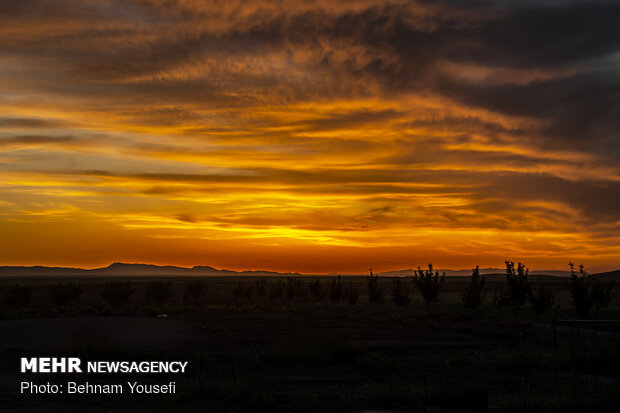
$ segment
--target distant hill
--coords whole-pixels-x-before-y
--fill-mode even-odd
[[[172,266],[161,266],[148,264],[126,263],[117,262],[105,267],[93,269],[85,269],[68,267],[22,266],[0,266],[0,276],[95,276],[99,275],[104,276],[138,276],[175,275],[218,275],[222,276],[229,275],[251,275],[260,276],[277,275],[286,276],[301,275],[297,273],[280,273],[269,271],[252,270],[250,271],[240,271],[222,270],[207,266],[182,267]]]
[[[620,281],[620,270],[613,270],[615,271],[611,271],[600,273],[594,274],[592,275],[603,280]]]

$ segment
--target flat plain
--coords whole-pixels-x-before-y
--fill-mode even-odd
[[[619,293],[615,288],[611,305],[585,323],[566,323],[558,320],[576,319],[564,277],[530,277],[554,289],[555,307],[537,320],[530,306],[495,308],[492,295],[506,287],[503,275],[487,276],[487,293],[482,305],[475,310],[465,309],[461,299],[468,277],[447,277],[441,300],[427,307],[408,277],[403,279],[413,300],[406,306],[395,306],[390,296],[392,277],[378,279],[384,295],[381,303],[369,303],[366,277],[342,277],[343,285],[356,291],[357,300],[313,296],[308,287],[316,277],[156,277],[73,277],[61,278],[37,277],[1,278],[0,299],[16,284],[33,289],[29,304],[16,308],[3,302],[0,311],[0,406],[7,411],[185,411],[223,412],[244,411],[286,412],[321,411],[345,412],[466,411],[538,411],[543,412],[614,411],[620,400],[620,325],[602,321],[620,319]],[[126,395],[22,395],[17,391],[19,380],[46,381],[87,380],[92,383],[111,381],[110,377],[18,374],[19,356],[76,356],[86,360],[188,360],[190,369],[186,375],[114,377],[112,381],[140,380],[156,383],[176,380],[178,393],[171,395],[130,396]],[[127,301],[113,305],[103,300],[102,291],[110,281],[130,280],[133,293]],[[80,285],[79,299],[58,307],[49,300],[50,287],[59,283]],[[172,296],[157,304],[145,292],[150,284],[171,282]],[[186,282],[202,280],[207,290],[198,297],[185,297]],[[327,290],[334,277],[320,277],[320,284]],[[553,320],[565,329],[552,334]],[[287,287],[295,283],[296,292],[287,295]],[[270,293],[280,285],[283,293]]]

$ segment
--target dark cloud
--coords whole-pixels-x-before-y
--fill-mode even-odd
[[[617,206],[620,202],[620,183],[582,181],[578,182],[571,182],[557,178],[546,176],[533,177],[526,174],[510,174],[504,176],[496,182],[485,184],[484,193],[491,194],[498,194],[515,199],[515,203],[530,200],[556,202],[568,205],[582,212],[584,216],[591,217],[598,221],[617,221],[620,217],[620,210]]]
[[[0,138],[0,147],[6,146],[23,148],[32,146],[45,145],[58,145],[74,143],[80,141],[75,138],[70,136],[51,136],[29,135],[25,135],[21,136],[15,136],[7,138]]]
[[[595,152],[613,155],[619,154],[620,146],[617,135],[620,130],[620,81],[606,73],[584,73],[569,77],[518,86],[514,85],[493,86],[481,84],[458,88],[455,94],[463,104],[483,107],[514,116],[527,116],[545,121],[545,126],[538,128],[532,128],[529,134],[534,135],[537,141],[531,139],[530,143],[542,146],[564,147],[576,147],[588,152]]]
[[[36,118],[0,118],[0,128],[25,128],[29,129],[50,128],[55,128],[60,127],[65,124],[56,120],[51,120]]]
[[[620,49],[620,5],[612,2],[570,2],[547,5],[529,2],[449,2],[437,3],[377,2],[332,9],[321,2],[279,10],[261,1],[243,5],[254,11],[240,14],[238,9],[191,3],[179,6],[154,2],[113,2],[108,7],[88,2],[76,8],[73,2],[50,3],[41,0],[24,6],[4,6],[6,16],[46,22],[64,16],[89,33],[30,34],[28,40],[40,42],[38,47],[21,48],[23,52],[44,50],[47,58],[73,50],[74,58],[66,60],[83,84],[77,89],[55,82],[45,86],[61,91],[122,100],[129,104],[143,102],[193,103],[208,107],[227,106],[240,107],[262,103],[285,103],[337,97],[368,96],[376,86],[388,96],[405,93],[437,93],[470,106],[476,106],[511,116],[525,116],[548,121],[547,128],[533,131],[542,146],[546,137],[555,145],[583,146],[583,141],[595,142],[593,151],[617,154],[616,138],[620,88],[616,75],[619,62],[603,68],[596,61],[615,55]],[[459,74],[440,70],[446,62],[483,68],[496,78],[493,83],[460,78]],[[572,71],[573,75],[552,75],[522,85],[500,69]],[[280,66],[257,71],[253,63],[264,57],[282,62]],[[190,77],[163,74],[182,70],[183,65],[196,65]],[[183,122],[188,115],[172,116],[168,114],[170,124]],[[147,120],[164,121],[165,117],[152,114]],[[93,42],[89,48],[83,48],[84,42]],[[8,42],[14,33],[4,34]],[[131,20],[132,26],[122,24]]]
[[[340,115],[334,115],[306,121],[301,121],[290,123],[290,125],[296,125],[301,126],[303,131],[323,131],[361,127],[370,124],[381,123],[402,117],[404,113],[393,110],[372,111],[370,110],[360,110],[345,113]]]

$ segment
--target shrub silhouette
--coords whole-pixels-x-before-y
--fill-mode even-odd
[[[267,286],[266,282],[263,278],[259,278],[261,279],[255,281],[255,290],[258,296],[263,297],[266,295],[267,291]]]
[[[321,282],[319,278],[316,278],[315,280],[309,283],[308,284],[308,289],[312,295],[313,295],[317,302],[322,300],[326,297],[327,293],[327,289]]]
[[[494,300],[495,305],[499,308],[507,306],[515,306],[517,310],[528,301],[527,300],[531,291],[531,284],[528,279],[529,269],[519,262],[516,270],[513,262],[506,260],[506,282],[508,287],[507,291],[496,293]]]
[[[574,307],[579,315],[584,318],[588,318],[592,307],[594,306],[597,315],[599,310],[609,305],[611,301],[612,282],[605,286],[600,284],[600,280],[596,280],[592,275],[586,272],[583,265],[579,265],[579,271],[577,274],[573,263],[569,263],[571,275],[568,286]]]
[[[64,306],[71,302],[78,300],[82,290],[80,286],[76,284],[69,283],[63,284],[64,283],[59,283],[55,285],[49,287],[49,295],[50,299],[54,305],[59,306]]]
[[[345,286],[343,294],[343,298],[348,301],[350,305],[354,305],[356,304],[359,297],[359,292],[356,286],[353,285],[353,281],[352,280]]]
[[[114,281],[108,282],[101,292],[101,295],[105,302],[116,307],[125,302],[131,297],[135,290],[131,287],[131,282],[127,280],[128,281]]]
[[[184,291],[184,300],[189,301],[193,300],[196,304],[200,303],[201,299],[206,295],[208,291],[208,287],[207,283],[203,280],[193,280],[185,282]]]
[[[5,304],[9,307],[23,307],[27,305],[30,300],[31,295],[33,291],[32,287],[24,286],[20,286],[19,284],[15,284],[15,285],[9,288],[5,296]]]
[[[373,275],[372,269],[370,269],[370,274],[367,278],[368,296],[370,304],[376,304],[382,301],[383,297],[383,291],[382,287],[378,284],[378,276]]]
[[[493,303],[495,308],[500,309],[509,305],[510,305],[507,298],[509,296],[503,292],[495,291],[495,293],[493,299]]]
[[[538,282],[534,288],[532,288],[528,296],[528,299],[536,316],[536,320],[538,321],[539,317],[544,314],[548,312],[552,307],[555,301],[555,296],[554,292],[552,288],[544,285],[539,277]]]
[[[594,300],[595,310],[595,314],[598,315],[600,310],[609,306],[611,302],[612,296],[613,284],[614,283],[610,282],[606,285],[602,285],[599,279],[597,279],[592,287],[592,292]]]
[[[233,297],[236,299],[244,299],[251,300],[253,296],[254,292],[254,285],[242,282],[240,282],[234,287],[233,292]]]
[[[391,296],[394,303],[399,307],[406,307],[411,302],[411,298],[406,283],[404,283],[400,277],[393,277],[392,284]]]
[[[286,296],[288,300],[298,299],[302,299],[305,295],[305,286],[302,280],[292,277],[287,277],[286,290]]]
[[[282,280],[278,280],[277,282],[272,285],[269,292],[270,300],[279,300],[283,297],[285,290],[285,286]]]
[[[341,300],[343,296],[344,288],[341,276],[339,275],[336,277],[331,279],[328,285],[328,291],[329,299],[333,302],[337,303]]]
[[[437,302],[441,299],[441,294],[445,281],[445,271],[441,276],[438,272],[434,272],[432,264],[428,264],[428,270],[421,270],[419,266],[417,272],[413,278],[413,282],[421,294],[425,301],[428,312],[430,304]]]
[[[163,305],[166,300],[174,296],[174,292],[172,288],[172,281],[157,281],[149,283],[145,286],[145,296],[159,306]]]
[[[478,265],[472,270],[472,274],[470,278],[470,282],[463,294],[462,300],[465,307],[469,309],[475,309],[481,305],[484,298],[485,292],[485,283],[486,279],[484,276],[480,276],[479,267]]]

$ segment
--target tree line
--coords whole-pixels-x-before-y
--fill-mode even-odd
[[[292,276],[269,284],[262,278],[251,283],[243,282],[236,284],[232,290],[233,298],[240,300],[250,300],[255,296],[275,301],[284,300],[301,300],[310,296],[315,302],[328,301],[335,303],[346,302],[355,306],[360,295],[359,287],[350,280],[346,283],[340,275],[327,279],[317,278],[309,282]],[[369,303],[374,305],[384,301],[386,296],[399,308],[407,307],[412,301],[412,288],[417,289],[429,311],[432,304],[439,302],[443,298],[446,274],[434,270],[432,263],[425,269],[418,268],[411,277],[392,277],[390,291],[384,291],[384,286],[379,281],[380,277],[371,272],[366,278],[366,291]],[[505,261],[506,268],[504,289],[494,293],[493,303],[496,308],[512,307],[517,312],[525,305],[529,303],[537,318],[551,310],[556,299],[554,290],[540,279],[533,283],[529,276],[529,270],[521,262],[516,265],[511,261]],[[566,285],[576,312],[580,317],[587,318],[611,304],[613,284],[605,283],[585,271],[584,267],[569,263],[570,277]],[[481,275],[477,265],[469,278],[461,297],[463,306],[467,309],[474,310],[483,304],[487,293],[486,277]],[[100,294],[104,302],[117,309],[133,296],[135,289],[130,280],[110,281],[101,289]],[[62,307],[78,301],[82,291],[81,285],[69,282],[56,284],[48,287],[48,297],[55,306]],[[159,307],[175,295],[172,281],[155,281],[144,284],[143,291],[145,297]],[[17,284],[8,288],[4,302],[8,307],[17,308],[25,307],[30,300],[34,288]],[[203,280],[186,281],[183,288],[183,301],[199,305],[208,292],[208,283]]]

